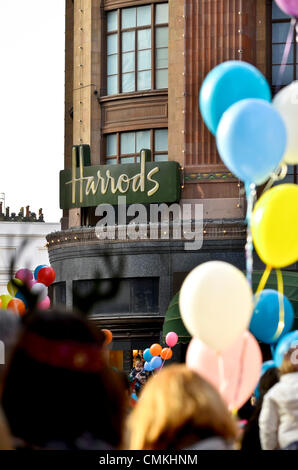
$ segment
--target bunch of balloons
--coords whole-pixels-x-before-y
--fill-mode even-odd
[[[166,336],[166,343],[168,347],[163,347],[159,344],[152,344],[151,347],[146,349],[143,353],[143,357],[146,362],[145,362],[144,366],[144,370],[151,372],[154,370],[158,370],[162,368],[166,360],[171,359],[173,354],[172,349],[178,342],[178,335],[174,332],[169,332]]]
[[[18,288],[25,285],[31,292],[33,294],[37,296],[37,308],[40,310],[47,310],[50,306],[50,299],[48,296],[48,286],[54,282],[55,278],[55,272],[52,267],[45,265],[40,265],[35,268],[33,275],[31,270],[24,268],[19,269],[15,274],[15,278],[8,282],[7,286],[8,294],[1,295],[0,300],[0,308],[10,310],[22,316],[27,312],[28,304],[25,294]]]
[[[245,276],[240,270],[228,263],[220,261],[211,261],[201,264],[188,274],[182,286],[179,297],[179,306],[182,319],[187,329],[193,337],[188,348],[186,360],[187,366],[201,375],[218,389],[231,409],[238,409],[245,403],[254,390],[258,382],[262,363],[262,355],[258,343],[248,329],[253,310],[253,295],[250,285]]]

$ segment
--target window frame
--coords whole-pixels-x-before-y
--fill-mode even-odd
[[[156,88],[156,81],[157,70],[168,70],[168,67],[157,69],[156,66],[156,30],[159,28],[169,28],[169,23],[164,23],[156,24],[156,6],[162,4],[168,4],[168,2],[163,1],[157,2],[139,5],[137,4],[126,7],[120,7],[106,11],[105,19],[104,34],[105,35],[104,74],[105,79],[104,88],[105,96],[113,97],[125,94],[133,94],[163,90],[167,90],[168,86],[164,88]],[[141,70],[142,71],[151,71],[151,88],[140,90],[138,90],[138,62],[138,51],[137,42],[138,32],[144,30],[151,30],[151,69]],[[134,32],[135,45],[134,50],[134,91],[122,91],[122,34],[126,32]],[[132,28],[122,28],[121,13],[126,8],[137,8],[150,5],[151,9],[151,24],[143,26],[136,26]],[[118,48],[117,53],[117,74],[108,75],[108,36],[117,34],[117,44]],[[108,24],[107,15],[113,11],[117,11],[117,30],[108,31]],[[108,94],[108,77],[113,75],[117,75],[117,93]]]
[[[135,133],[135,149],[136,147],[137,132],[142,131],[150,131],[150,143],[151,157],[151,161],[155,161],[155,156],[162,155],[168,155],[168,150],[160,151],[155,151],[155,131],[162,130],[168,130],[168,128],[162,127],[163,128],[142,129],[138,129],[131,131],[123,131],[119,132],[119,131],[108,133],[104,135],[104,164],[110,165],[109,164],[113,165],[113,163],[105,163],[109,160],[116,160],[116,164],[126,164],[120,159],[134,158],[134,163],[138,163],[136,158],[140,157],[140,153],[136,152],[127,154],[121,154],[121,134],[128,132]],[[116,143],[117,155],[107,156],[107,137],[110,135],[116,135]]]

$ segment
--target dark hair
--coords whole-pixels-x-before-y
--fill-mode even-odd
[[[118,446],[121,440],[124,406],[124,397],[123,384],[115,372],[107,366],[102,355],[102,346],[105,338],[103,334],[82,318],[71,313],[53,312],[39,312],[29,317],[24,330],[12,356],[7,372],[2,395],[2,404],[14,437],[23,439],[28,445],[43,447],[50,442],[65,442],[70,448],[75,440],[85,434],[89,434],[95,439],[101,440],[113,446]],[[102,367],[94,371],[70,369],[44,360],[48,351],[41,351],[42,361],[38,355],[32,355],[25,346],[33,335],[48,344],[63,344],[71,342],[85,349],[90,347],[102,357]]]

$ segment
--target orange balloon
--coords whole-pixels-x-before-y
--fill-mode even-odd
[[[152,356],[159,356],[161,354],[162,348],[159,344],[152,344],[150,348],[150,352]]]
[[[105,335],[106,338],[104,344],[107,345],[111,343],[113,338],[112,332],[111,331],[107,329],[104,329],[102,330]]]
[[[162,359],[167,360],[172,358],[173,353],[171,348],[164,348],[163,350],[162,348],[161,357]]]
[[[15,313],[17,313],[22,316],[23,315],[25,314],[26,310],[25,304],[24,303],[21,299],[15,298],[13,298],[8,304],[7,308]]]
[[[2,299],[0,297],[0,308],[2,308]]]

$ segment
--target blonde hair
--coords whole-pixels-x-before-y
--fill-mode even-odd
[[[295,372],[298,372],[298,346],[297,346],[290,348],[290,349],[284,356],[284,358],[282,364],[280,368],[280,371],[282,375]]]
[[[129,419],[128,425],[130,445],[131,450],[152,450],[181,449],[195,443],[204,437],[219,436],[225,439],[235,439],[237,432],[236,425],[226,406],[216,390],[200,376],[183,365],[171,365],[162,370],[154,377],[149,380],[142,393],[138,402]]]

